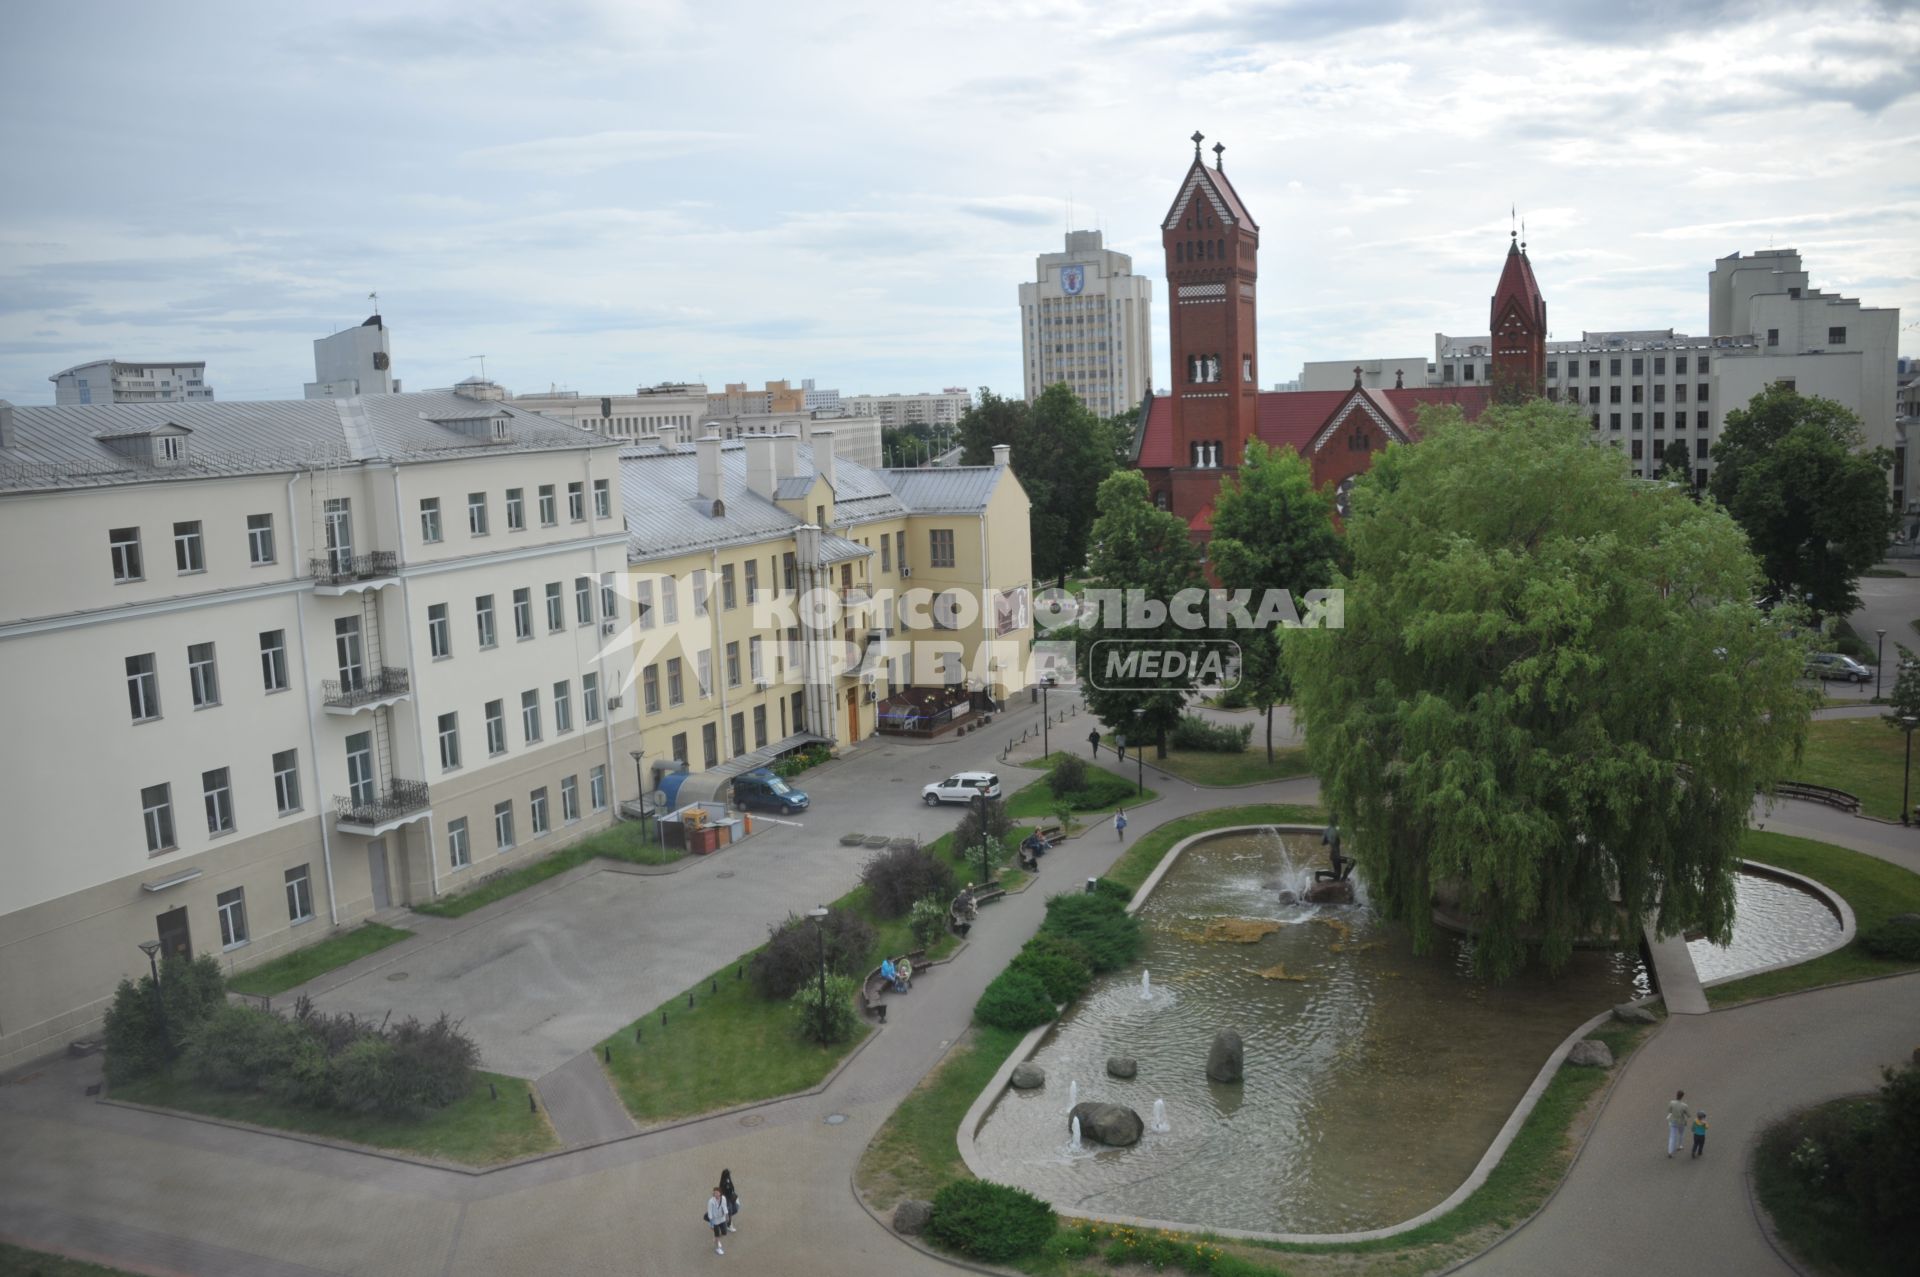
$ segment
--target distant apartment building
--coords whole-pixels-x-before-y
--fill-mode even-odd
[[[141,941],[242,969],[385,910],[433,898],[609,824],[631,778],[634,707],[622,698],[631,659],[613,640],[630,618],[621,583],[628,543],[618,446],[500,400],[446,391],[255,403],[0,408],[0,537],[28,547],[0,596],[0,699],[18,748],[1,778],[7,888],[0,906],[0,1067],[93,1033],[119,978],[146,972]]]
[[[401,391],[401,381],[392,375],[389,332],[378,312],[360,324],[314,341],[315,381],[304,384],[305,399],[336,399],[367,395],[397,393]]]
[[[937,393],[846,395],[841,397],[842,408],[849,414],[877,418],[884,427],[897,428],[909,425],[955,426],[971,405],[971,393],[965,387],[948,387]]]
[[[663,383],[626,394],[601,396],[557,389],[511,396],[514,405],[615,440],[634,441],[656,441],[663,431],[678,432],[679,439],[691,438],[696,427],[709,417],[707,387],[700,383]]]
[[[784,379],[779,381],[767,381],[761,390],[750,390],[745,383],[728,383],[722,392],[710,393],[708,397],[708,416],[720,418],[779,413],[793,413],[807,411],[807,387],[794,387]]]
[[[210,401],[215,397],[212,388],[205,383],[205,361],[130,361],[103,359],[70,368],[48,378],[55,384],[55,406]]]
[[[1063,251],[1038,255],[1033,280],[1019,286],[1026,398],[1031,401],[1051,384],[1066,383],[1095,412],[1107,417],[1136,407],[1152,387],[1152,281],[1133,274],[1131,256],[1104,248],[1102,231],[1068,231]]]
[[[841,395],[837,389],[826,389],[818,388],[814,379],[802,380],[803,408],[809,412],[837,413],[842,411]]]

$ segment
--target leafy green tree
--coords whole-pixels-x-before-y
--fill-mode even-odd
[[[978,404],[963,416],[960,425],[964,465],[990,465],[995,444],[1009,444],[1012,449],[1012,467],[1031,502],[1031,536],[1035,577],[1063,582],[1085,562],[1099,484],[1117,466],[1113,427],[1086,407],[1069,386],[1059,383],[1046,388],[1031,405],[981,390]]]
[[[1883,720],[1894,730],[1906,731],[1905,718],[1920,721],[1920,660],[1916,660],[1914,653],[1901,644],[1896,643],[1898,670],[1896,680],[1888,695],[1889,709]]]
[[[1693,477],[1684,441],[1675,440],[1670,442],[1665,450],[1659,475],[1664,480],[1680,484],[1690,490],[1693,486]]]
[[[1314,488],[1310,464],[1289,446],[1277,450],[1256,439],[1250,444],[1237,475],[1225,477],[1215,499],[1212,522],[1211,561],[1214,572],[1225,589],[1250,591],[1255,609],[1265,592],[1287,590],[1298,601],[1307,591],[1327,588],[1332,579],[1339,538],[1334,529],[1332,492]],[[1289,692],[1281,633],[1268,629],[1235,632],[1229,636],[1242,645],[1243,682],[1251,702],[1265,713],[1267,758],[1273,760],[1272,710]]]
[[[1858,607],[1857,580],[1883,555],[1898,518],[1891,508],[1887,476],[1892,458],[1885,449],[1859,451],[1863,441],[1859,419],[1842,404],[1775,385],[1755,396],[1747,407],[1730,411],[1712,454],[1715,466],[1708,489],[1746,533],[1772,595],[1804,598],[1818,616],[1843,615]]]
[[[1103,680],[1095,666],[1096,645],[1104,640],[1194,640],[1208,634],[1181,628],[1171,607],[1158,620],[1147,614],[1153,604],[1166,605],[1179,591],[1204,587],[1198,554],[1184,521],[1151,505],[1146,479],[1134,470],[1113,472],[1100,486],[1088,573],[1108,591],[1137,592],[1145,605],[1137,617],[1105,607],[1074,629],[1085,701],[1097,717],[1137,747],[1148,737],[1158,742],[1159,755],[1164,758],[1166,734],[1177,724],[1194,680],[1150,691],[1118,690],[1095,685]]]
[[[1738,851],[1756,790],[1768,790],[1799,751],[1810,701],[1795,685],[1803,658],[1800,642],[1751,603],[1759,573],[1739,529],[1719,507],[1632,480],[1615,450],[1593,446],[1578,412],[1538,400],[1490,410],[1470,426],[1451,410],[1429,414],[1419,446],[1389,449],[1353,490],[1343,628],[1296,631],[1288,645],[1296,698],[1324,799],[1352,845],[1378,909],[1409,927],[1419,948],[1431,944],[1437,890],[1477,923],[1476,967],[1498,978],[1523,966],[1534,943],[1550,969],[1564,965],[1577,941],[1609,937],[1632,944],[1648,920],[1664,935],[1695,927],[1722,941],[1730,932]]]

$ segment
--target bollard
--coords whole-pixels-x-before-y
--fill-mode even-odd
[[[604,1062],[610,1065],[611,1061],[611,1048],[609,1043],[604,1048]]]
[[[497,1086],[493,1082],[489,1082],[490,1099],[497,1102],[498,1098]]]
[[[636,1021],[635,1043],[638,1044],[642,1041],[642,1025]]]
[[[534,1095],[530,1088],[528,1095],[529,1109],[530,1113],[537,1113],[537,1106]]]
[[[665,1027],[667,1023],[667,1012],[665,1008],[663,1008],[661,1014],[661,1021],[662,1027]]]
[[[695,1006],[694,994],[690,989],[688,996],[688,1008],[692,1010]]]
[[[713,978],[710,983],[710,992],[714,994],[718,993],[717,978]]]

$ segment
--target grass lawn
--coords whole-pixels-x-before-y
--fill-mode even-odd
[[[971,1026],[935,1070],[928,1074],[892,1114],[865,1151],[855,1173],[858,1186],[876,1208],[886,1211],[902,1199],[930,1199],[938,1188],[953,1179],[967,1177],[955,1138],[961,1120],[992,1076],[1024,1035],[1021,1031]]]
[[[1753,1182],[1757,1194],[1784,1242],[1819,1272],[1855,1274],[1859,1277],[1893,1277],[1912,1270],[1879,1246],[1862,1230],[1856,1213],[1809,1191],[1791,1168],[1788,1157],[1809,1131],[1856,1114],[1878,1115],[1881,1109],[1872,1097],[1854,1097],[1833,1101],[1785,1118],[1763,1131],[1753,1159]]]
[[[1136,890],[1172,846],[1190,835],[1228,826],[1289,823],[1318,825],[1325,821],[1325,810],[1315,807],[1274,804],[1255,804],[1221,809],[1179,818],[1149,830],[1141,830],[1136,825],[1137,836],[1106,872],[1105,877]]]
[[[1150,763],[1196,784],[1218,786],[1237,786],[1307,775],[1311,772],[1305,748],[1275,748],[1273,761],[1268,763],[1264,745],[1256,741],[1244,752],[1230,753],[1170,749],[1165,759],[1149,759]]]
[[[15,1277],[132,1277],[124,1270],[44,1253],[0,1242],[0,1273]]]
[[[1859,930],[1864,933],[1898,913],[1920,912],[1920,876],[1880,859],[1821,842],[1763,831],[1748,831],[1743,841],[1743,856],[1802,874],[1840,894],[1854,911]],[[1711,1006],[1725,1006],[1755,998],[1910,970],[1918,964],[1869,955],[1857,937],[1851,944],[1832,954],[1782,970],[1749,977],[1705,990]]]
[[[411,936],[413,932],[369,922],[315,944],[286,954],[228,978],[228,987],[238,992],[262,996],[276,995]]]
[[[1880,717],[1811,721],[1802,762],[1790,768],[1790,779],[1840,788],[1861,798],[1863,812],[1886,819],[1898,820],[1903,780],[1906,740],[1904,733],[1890,729]]]
[[[459,917],[553,877],[597,857],[649,865],[667,865],[683,858],[683,852],[662,847],[657,840],[657,826],[649,824],[646,829],[657,841],[641,844],[641,824],[626,821],[535,861],[503,873],[468,890],[411,906],[417,912],[443,917]]]
[[[263,1095],[228,1092],[169,1077],[151,1077],[111,1087],[111,1098],[414,1154],[472,1166],[486,1166],[558,1148],[558,1141],[544,1112],[529,1112],[527,1100],[531,1084],[522,1079],[476,1071],[474,1090],[467,1098],[415,1121],[304,1108],[287,1104]],[[487,1083],[497,1086],[499,1099],[491,1099]]]
[[[1130,807],[1157,797],[1157,793],[1149,788],[1142,794],[1137,791],[1132,777],[1123,777],[1089,762],[1088,769],[1089,787],[1072,797],[1075,816],[1094,816],[1112,813],[1121,807]],[[1060,802],[1049,789],[1047,776],[1043,776],[1013,792],[1006,800],[1007,811],[1015,820],[1033,820],[1050,823]],[[1067,754],[1058,750],[1053,755],[1022,765],[1048,772]],[[1076,826],[1084,827],[1088,822],[1076,819]]]

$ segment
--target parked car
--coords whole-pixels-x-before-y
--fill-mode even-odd
[[[1814,653],[1807,657],[1804,669],[1805,676],[1825,681],[1836,680],[1864,683],[1872,680],[1873,674],[1867,667],[1850,657],[1837,653]]]
[[[944,780],[925,785],[922,792],[924,802],[929,806],[935,806],[943,802],[970,802],[983,795],[990,798],[998,798],[1002,793],[999,777],[991,772],[970,771],[956,774]]]
[[[769,769],[759,768],[742,774],[733,781],[733,804],[742,811],[761,810],[790,814],[806,810],[811,802],[807,793],[791,785]]]

